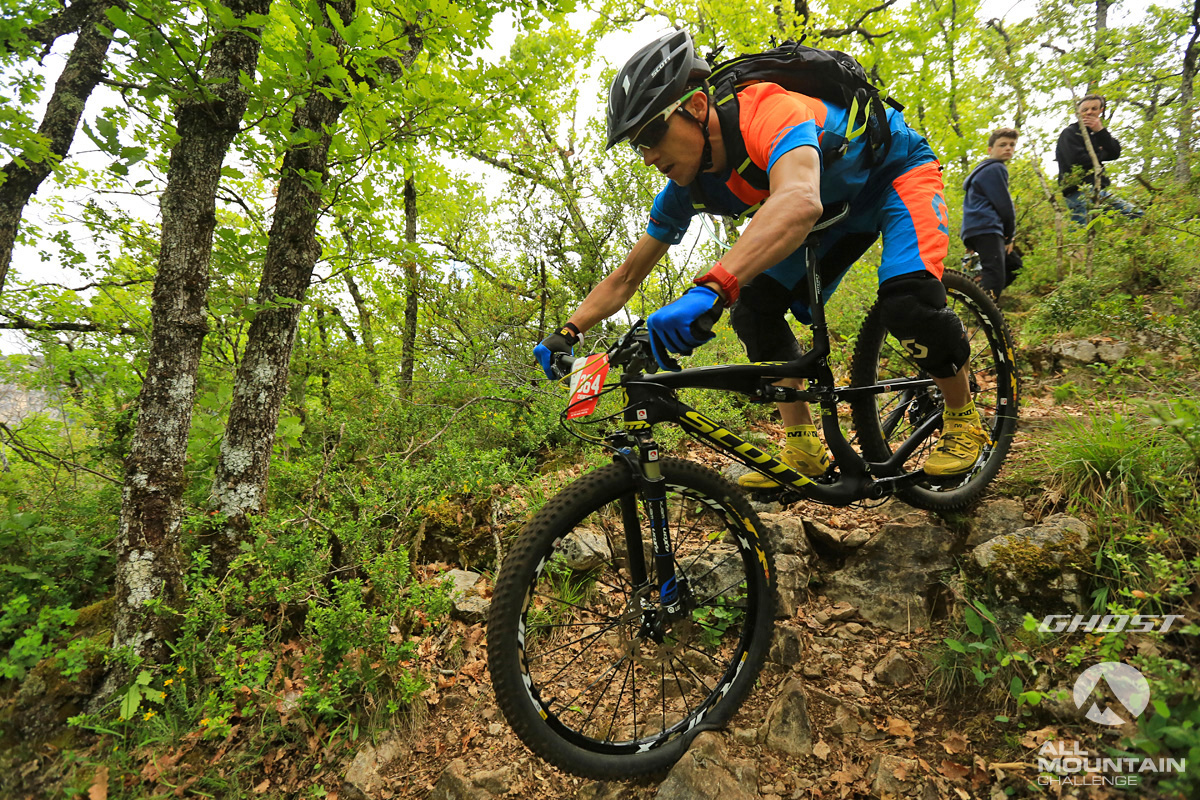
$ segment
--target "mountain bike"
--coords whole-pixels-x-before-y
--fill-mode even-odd
[[[895,496],[921,509],[961,509],[977,499],[1001,467],[1017,425],[1018,389],[1011,338],[999,310],[973,281],[957,272],[944,275],[949,304],[963,321],[971,341],[970,383],[991,441],[968,473],[947,478],[928,477],[920,468],[942,424],[942,395],[904,347],[886,332],[877,306],[867,313],[853,353],[850,386],[836,386],[828,359],[830,348],[823,302],[813,304],[813,348],[796,362],[703,367],[659,375],[640,321],[604,353],[577,359],[561,356],[560,368],[573,376],[566,418],[585,419],[604,395],[617,391],[620,410],[608,418],[620,428],[594,440],[612,451],[614,461],[568,484],[531,519],[505,559],[495,585],[488,625],[488,659],[497,702],[513,730],[532,751],[565,771],[595,779],[625,778],[668,770],[701,731],[723,727],[747,696],[766,657],[773,631],[775,572],[764,526],[740,488],[706,466],[662,454],[653,434],[655,424],[674,423],[695,439],[778,481],[782,501],[800,498],[840,506]],[[801,400],[820,405],[824,439],[835,460],[828,474],[816,480],[802,476],[675,395],[685,387],[733,391],[760,403]],[[836,410],[848,402],[855,431],[852,441],[842,431]],[[808,264],[809,297],[821,298],[819,270]],[[784,378],[808,379],[803,390],[774,385]],[[618,381],[607,378],[611,367],[623,370]]]

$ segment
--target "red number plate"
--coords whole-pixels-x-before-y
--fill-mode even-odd
[[[571,375],[570,388],[570,400],[567,413],[568,419],[577,419],[591,414],[595,410],[609,370],[609,362],[606,354],[593,354],[588,357],[582,367],[575,370]]]

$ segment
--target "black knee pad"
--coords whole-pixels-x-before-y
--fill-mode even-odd
[[[895,277],[884,282],[879,289],[879,306],[883,322],[888,331],[900,341],[921,368],[934,378],[951,378],[970,358],[970,348],[965,329],[956,314],[947,307],[945,286],[927,271]]]
[[[739,298],[730,311],[730,319],[736,334],[742,342],[751,361],[791,361],[799,358],[804,353],[784,316],[792,302],[792,293],[774,278],[761,273],[741,289]]]

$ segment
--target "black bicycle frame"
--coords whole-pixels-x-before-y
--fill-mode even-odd
[[[804,498],[841,507],[860,500],[883,498],[904,487],[930,480],[923,471],[906,472],[903,465],[942,422],[938,413],[921,422],[886,462],[867,462],[850,446],[837,420],[837,403],[888,392],[911,390],[913,396],[934,384],[929,378],[908,379],[861,387],[836,387],[828,361],[830,348],[820,276],[814,259],[815,244],[809,242],[806,278],[812,313],[813,347],[795,361],[693,368],[664,374],[627,373],[620,378],[627,400],[623,414],[624,432],[609,438],[618,451],[617,458],[627,464],[639,481],[641,498],[651,525],[654,574],[660,588],[661,606],[670,614],[680,613],[681,605],[671,548],[671,534],[666,514],[665,485],[659,466],[659,449],[652,435],[652,425],[665,422],[677,423],[692,436],[750,468],[768,476]],[[833,454],[839,475],[833,483],[819,483],[802,475],[692,407],[675,398],[676,389],[699,388],[738,392],[763,402],[788,402],[802,400],[820,404],[825,441]],[[642,532],[633,495],[621,499],[621,504],[633,586],[645,586],[650,573],[642,558]],[[810,388],[801,390],[773,385],[781,379],[807,379]],[[904,414],[905,403],[894,413]],[[900,419],[889,420],[892,429]]]

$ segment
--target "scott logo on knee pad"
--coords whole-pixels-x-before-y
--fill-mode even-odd
[[[914,339],[903,339],[900,344],[916,359],[924,359],[928,357],[929,353],[929,349],[925,346],[920,344]]]

